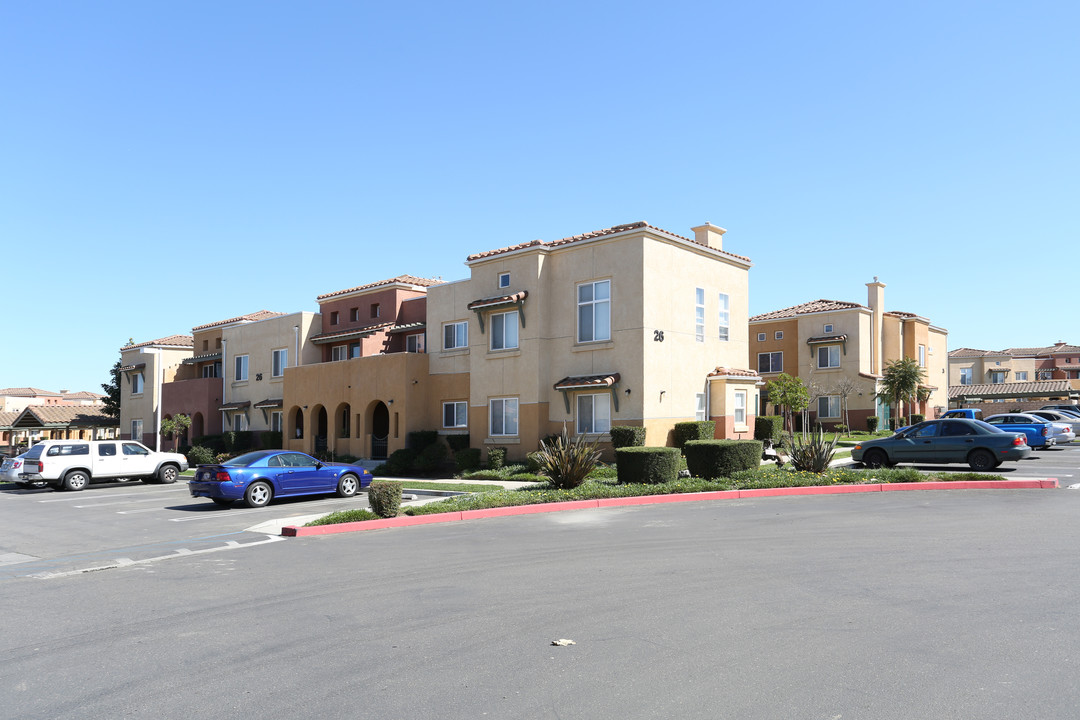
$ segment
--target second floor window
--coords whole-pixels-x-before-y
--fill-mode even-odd
[[[926,346],[919,344],[918,347],[918,364],[921,368],[926,366]]]
[[[354,323],[359,321],[359,307],[355,307],[350,309],[350,322],[354,322]]]
[[[330,325],[339,325],[339,311],[332,311],[330,314]]]
[[[234,381],[246,381],[248,378],[248,355],[239,355],[234,358]]]
[[[960,385],[971,385],[973,382],[973,372],[972,368],[961,368],[960,371]]]
[[[491,350],[518,348],[518,311],[496,314],[491,316]]]
[[[719,331],[718,336],[721,341],[729,341],[730,316],[730,299],[728,294],[721,293],[719,296]]]
[[[468,322],[460,321],[462,322],[447,323],[443,325],[444,337],[443,349],[448,350],[468,347]]]
[[[406,351],[413,353],[422,353],[425,351],[424,334],[413,334],[406,337]]]
[[[840,367],[840,346],[827,346],[818,348],[818,368],[836,368]]]
[[[783,352],[772,352],[770,353],[758,353],[758,373],[776,373],[783,372]]]
[[[144,376],[142,372],[132,374],[132,394],[140,394],[144,392]]]
[[[379,303],[372,303],[370,310],[370,316],[372,319],[379,318],[381,314],[380,307]]]
[[[272,377],[282,377],[286,366],[287,366],[287,349],[272,350]]]
[[[1028,381],[1028,371],[1017,371],[1015,377],[1015,381]]]
[[[697,342],[704,342],[705,330],[705,292],[703,288],[696,288],[695,293],[695,338]]]
[[[992,371],[990,374],[990,378],[991,384],[1000,384],[1005,382],[1005,378],[1006,374],[1004,371]]]
[[[501,273],[498,277],[498,287],[501,289],[510,287],[510,273]]]
[[[610,280],[605,280],[578,285],[578,342],[606,341],[611,339],[610,328]]]
[[[342,361],[348,358],[348,345],[339,345],[331,347],[331,361]]]

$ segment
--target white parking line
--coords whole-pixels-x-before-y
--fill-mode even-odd
[[[169,518],[170,522],[183,522],[235,516],[253,513],[257,509],[249,508],[230,511],[221,511],[202,514],[193,517]],[[335,501],[326,501],[322,502],[305,503],[303,507],[305,511],[313,507],[332,506],[336,505]],[[307,512],[301,513],[295,512],[288,517],[311,514]],[[118,514],[125,514],[125,511],[118,511]],[[133,513],[142,511],[126,511]]]
[[[178,488],[169,490],[157,490],[138,493],[130,493],[108,494],[106,498],[110,499],[128,497],[144,497],[150,495],[176,494],[182,490]],[[86,501],[88,496],[76,494],[70,496],[38,500],[35,502],[42,503],[67,502]],[[187,493],[186,487],[182,492]]]

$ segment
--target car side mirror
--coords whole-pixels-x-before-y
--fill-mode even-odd
[[[318,461],[315,464],[316,469],[321,469],[324,465],[322,462]]]

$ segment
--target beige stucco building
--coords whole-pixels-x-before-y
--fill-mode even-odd
[[[121,373],[120,392],[121,404],[120,430],[122,439],[134,439],[154,449],[160,449],[160,436],[158,431],[162,417],[162,384],[172,382],[183,367],[183,361],[193,354],[193,338],[189,335],[172,335],[164,338],[126,346],[120,349],[121,357]]]
[[[844,423],[843,403],[846,394],[848,420],[852,429],[865,429],[867,416],[879,416],[885,428],[891,412],[888,403],[877,398],[883,369],[891,362],[903,358],[915,359],[925,372],[922,388],[927,398],[912,409],[930,418],[948,407],[948,367],[947,330],[933,325],[928,319],[910,312],[884,311],[884,284],[875,279],[869,284],[867,305],[822,299],[756,316],[750,319],[750,362],[767,382],[783,373],[800,378],[810,389],[813,401],[810,411],[811,418],[829,426]]]

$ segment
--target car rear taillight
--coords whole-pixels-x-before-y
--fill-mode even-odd
[[[1047,436],[1049,433],[1049,428],[1044,426],[1041,432],[1042,436]]]
[[[1013,442],[1013,446],[1020,446],[1026,444],[1026,437],[1022,435],[1016,437]]]
[[[227,482],[231,481],[231,478],[227,471],[217,471],[214,475],[213,480],[220,482]]]

